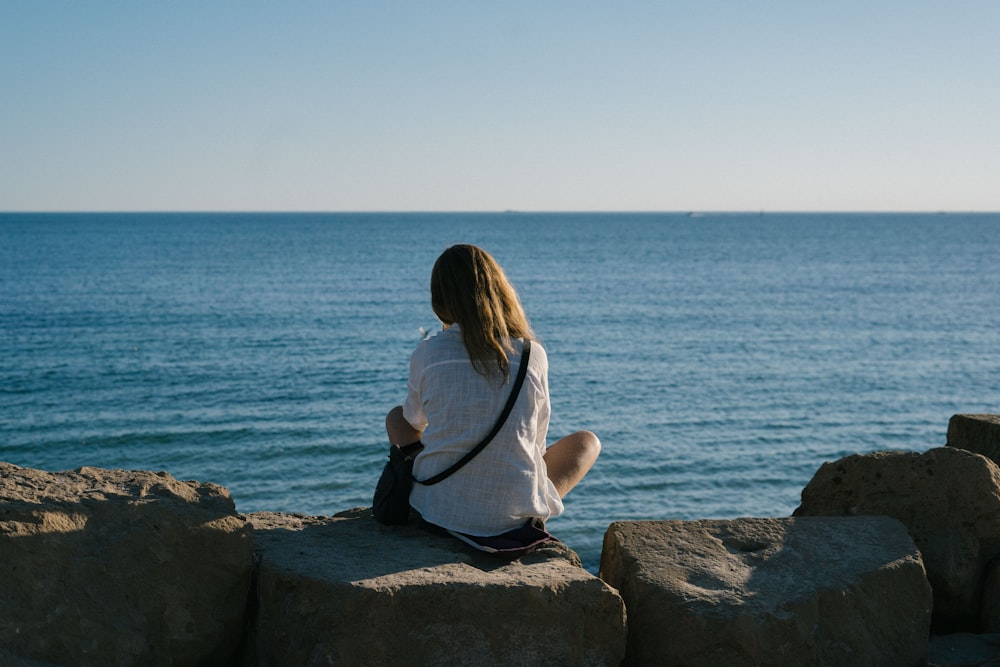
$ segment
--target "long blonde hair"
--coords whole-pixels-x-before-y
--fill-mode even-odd
[[[458,323],[464,344],[474,368],[479,373],[488,376],[495,370],[502,374],[505,382],[509,379],[510,369],[508,354],[513,353],[512,338],[533,338],[533,333],[515,290],[494,258],[477,246],[462,244],[448,247],[435,262],[431,276],[431,303],[436,316],[446,325]]]

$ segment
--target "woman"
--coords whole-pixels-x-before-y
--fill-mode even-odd
[[[411,356],[407,400],[388,413],[385,426],[391,443],[402,446],[422,442],[423,448],[413,464],[414,479],[425,480],[453,465],[489,433],[507,401],[526,341],[534,337],[517,295],[498,263],[485,251],[473,245],[457,245],[449,248],[437,259],[431,274],[431,305],[444,330],[421,343]],[[547,356],[540,344],[531,343],[527,375],[512,411],[494,440],[473,459],[447,479],[431,486],[414,485],[409,502],[425,521],[463,537],[491,538],[558,515],[563,511],[562,499],[584,476],[597,459],[601,444],[594,434],[583,430],[567,436],[545,449],[550,410]],[[478,539],[478,545],[489,549],[490,539]]]

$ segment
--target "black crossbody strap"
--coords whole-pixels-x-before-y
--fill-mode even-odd
[[[423,485],[433,485],[445,479],[461,468],[470,461],[492,441],[502,427],[509,415],[519,394],[526,375],[530,356],[530,340],[525,338],[519,367],[515,382],[503,411],[489,434],[476,447],[471,450],[452,466],[424,481],[413,479],[414,482]]]

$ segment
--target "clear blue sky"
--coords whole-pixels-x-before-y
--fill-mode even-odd
[[[0,210],[796,210],[1000,210],[1000,0],[698,1],[521,2],[332,0],[312,1],[0,0]]]

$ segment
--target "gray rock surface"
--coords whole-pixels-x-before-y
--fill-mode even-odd
[[[949,422],[947,434],[947,445],[981,454],[992,460],[996,464],[1000,465],[1000,415],[984,414],[959,414],[953,416]]]
[[[802,492],[802,501],[795,516],[842,515],[887,515],[903,521],[920,551],[934,592],[935,627],[939,629],[975,631],[980,610],[980,593],[986,566],[1000,551],[1000,468],[984,456],[953,447],[940,447],[924,452],[882,452],[854,455],[823,465]]]
[[[627,663],[633,665],[739,666],[744,665],[907,665],[922,664],[927,651],[932,596],[919,555],[903,524],[887,517],[826,517],[814,518],[614,522],[606,532],[600,576],[619,589],[627,605],[629,618]]]
[[[3,664],[87,667],[223,664],[233,656],[244,630],[246,604],[252,568],[252,540],[250,524],[237,514],[227,490],[214,484],[178,481],[165,473],[84,468],[69,472],[52,473],[0,463],[0,636]]]
[[[259,560],[259,612],[253,665],[281,666],[409,664],[418,665],[618,665],[624,654],[626,637],[625,612],[620,595],[582,568],[575,553],[559,543],[549,544],[513,563],[474,551],[455,540],[432,535],[414,526],[388,527],[376,523],[369,510],[358,509],[329,518],[271,513],[251,514]]]

